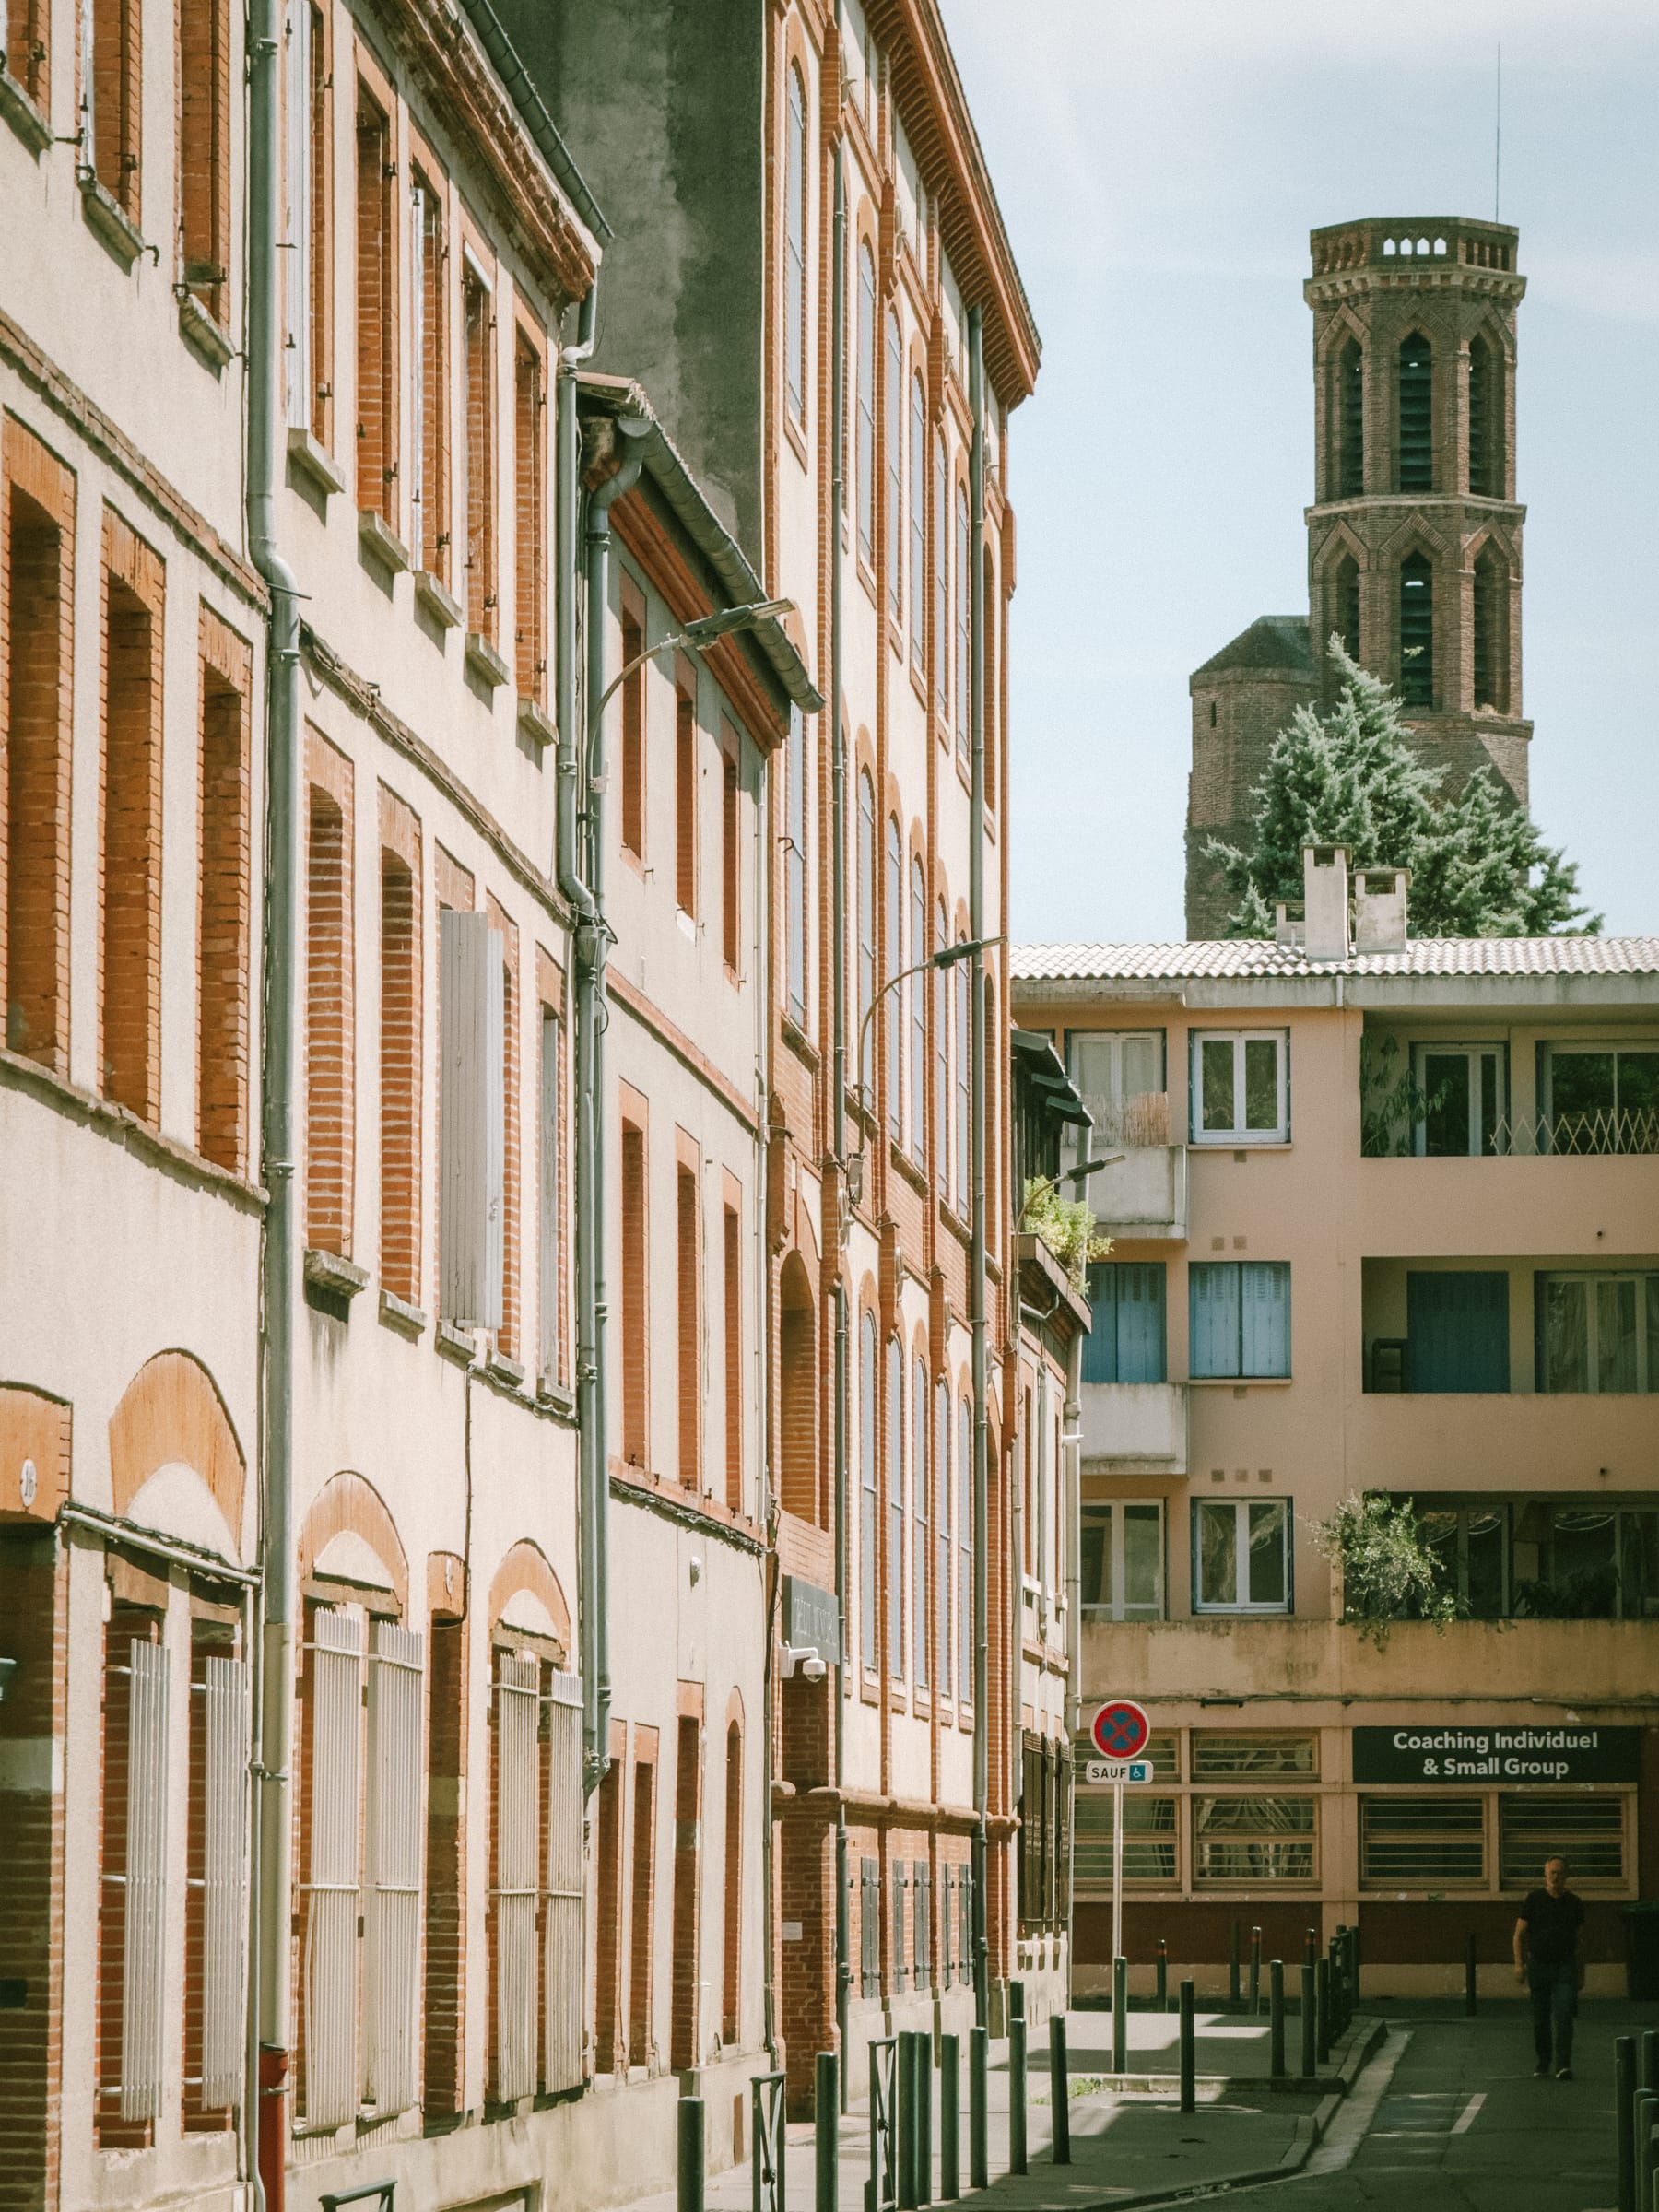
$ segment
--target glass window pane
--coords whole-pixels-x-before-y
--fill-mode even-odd
[[[1570,1152],[1593,1151],[1606,1144],[1610,1135],[1615,1106],[1615,1055],[1611,1053],[1554,1052],[1550,1055],[1552,1122],[1552,1148]]]
[[[1499,1619],[1505,1615],[1505,1547],[1507,1518],[1505,1508],[1487,1510],[1472,1509],[1466,1514],[1467,1598],[1472,1617],[1478,1619]]]
[[[1361,1798],[1361,1881],[1371,1886],[1425,1889],[1485,1882],[1483,1801],[1479,1796],[1423,1796]]]
[[[1645,1279],[1646,1329],[1646,1387],[1649,1392],[1659,1391],[1659,1275],[1650,1275]]]
[[[1081,1509],[1079,1579],[1082,1606],[1110,1606],[1112,1599],[1110,1507],[1085,1507]]]
[[[1202,1126],[1205,1131],[1229,1132],[1240,1127],[1235,1110],[1234,1046],[1232,1038],[1207,1038],[1200,1042]]]
[[[1556,1278],[1543,1278],[1544,1324],[1543,1329],[1544,1375],[1541,1386],[1549,1393],[1585,1392],[1589,1387],[1588,1330],[1589,1326],[1588,1285],[1582,1279]]]
[[[1571,1885],[1576,1889],[1596,1885],[1620,1885],[1624,1879],[1623,1799],[1616,1794],[1546,1795],[1530,1793],[1500,1795],[1500,1885],[1504,1890],[1524,1891],[1542,1883],[1544,1862],[1550,1854],[1564,1853],[1571,1863]]]
[[[1291,1775],[1316,1780],[1319,1773],[1318,1739],[1315,1735],[1252,1731],[1197,1731],[1192,1737],[1192,1768],[1194,1779],[1248,1778],[1270,1775]]]
[[[1204,1605],[1231,1606],[1237,1603],[1238,1589],[1237,1560],[1237,1512],[1231,1502],[1200,1501],[1196,1508],[1199,1519],[1199,1603]]]
[[[1252,1131],[1276,1131],[1279,1126],[1278,1074],[1279,1042],[1274,1039],[1249,1039],[1244,1044],[1246,1111],[1246,1127]]]
[[[1422,1062],[1421,1088],[1424,1094],[1424,1151],[1429,1157],[1463,1157],[1469,1152],[1470,1056],[1465,1053],[1424,1053]]]
[[[1124,1874],[1125,1881],[1172,1881],[1176,1878],[1177,1801],[1173,1798],[1149,1796],[1144,1790],[1131,1789],[1124,1793]],[[1078,1787],[1075,1798],[1074,1881],[1077,1890],[1110,1896],[1112,1878],[1112,1803],[1110,1789]]]
[[[1253,1604],[1283,1606],[1287,1592],[1286,1558],[1287,1510],[1284,1500],[1253,1502],[1249,1507],[1249,1601]]]
[[[1122,1041],[1121,1096],[1124,1100],[1160,1090],[1162,1087],[1158,1038],[1151,1035],[1126,1035]]]
[[[1636,1297],[1638,1285],[1631,1279],[1603,1281],[1596,1286],[1596,1390],[1605,1393],[1633,1393],[1637,1390]]]
[[[1539,1593],[1533,1608],[1543,1618],[1611,1619],[1617,1611],[1616,1515],[1612,1508],[1556,1509],[1550,1514],[1550,1536],[1541,1562],[1547,1595]]]
[[[1122,1506],[1124,1524],[1124,1610],[1125,1618],[1156,1618],[1161,1617],[1161,1571],[1162,1565],[1161,1509],[1157,1503],[1129,1504]]]
[[[1499,1088],[1499,1056],[1495,1052],[1479,1054],[1480,1073],[1480,1148],[1483,1156],[1492,1156],[1498,1151]]]
[[[1643,1509],[1621,1512],[1621,1613],[1625,1619],[1659,1618],[1659,1512]]]
[[[1314,1799],[1241,1796],[1194,1798],[1194,1876],[1196,1882],[1221,1884],[1312,1880],[1316,1874]]]
[[[1622,1152],[1649,1154],[1659,1151],[1659,1053],[1650,1051],[1618,1054],[1617,1087],[1618,1119],[1618,1148]]]

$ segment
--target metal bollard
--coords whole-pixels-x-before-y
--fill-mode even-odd
[[[815,2099],[815,2145],[816,2161],[815,2212],[837,2212],[839,2198],[839,2129],[840,2109],[839,2062],[835,2053],[818,2053],[816,2059]]]
[[[1359,1924],[1354,1924],[1349,1931],[1350,1963],[1352,1999],[1356,2008],[1360,2001],[1360,1981],[1361,1962],[1360,1932]]]
[[[1310,1966],[1315,1962],[1318,1953],[1317,1930],[1311,1926],[1305,1930],[1304,1946],[1304,1962]]]
[[[703,2212],[705,2167],[705,2115],[702,2099],[686,2098],[679,2100],[677,2129],[677,2212]]]
[[[1230,1940],[1229,1996],[1230,2005],[1236,2007],[1241,2000],[1241,1924],[1236,1919],[1230,1923]]]
[[[1316,2057],[1318,2065],[1322,2067],[1329,2062],[1332,2039],[1332,2025],[1330,2008],[1330,1971],[1328,1959],[1321,1957],[1314,1966],[1315,1989]]]
[[[1329,1946],[1331,1994],[1333,2018],[1333,2040],[1341,2036],[1346,2030],[1347,2024],[1347,2012],[1345,1968],[1345,1927],[1340,1924]]]
[[[1637,2212],[1633,2100],[1636,2077],[1636,2046],[1633,2037],[1623,2036],[1614,2039],[1616,2145],[1618,2182],[1617,2199],[1618,2212]]]
[[[1276,1959],[1269,1965],[1270,2077],[1277,2080],[1286,2077],[1285,2006],[1284,1970],[1282,1961]]]
[[[1182,1979],[1179,1988],[1180,2041],[1180,2109],[1184,2114],[1195,2111],[1195,2050],[1194,1983],[1190,1979]]]
[[[1253,1925],[1250,1934],[1249,1973],[1249,2011],[1253,2017],[1260,2012],[1262,1952],[1262,1933],[1259,1926]]]
[[[913,2031],[900,2030],[897,2036],[896,2090],[897,2145],[897,2204],[901,2212],[914,2212],[918,2202],[916,2191],[916,2100]]]
[[[1028,2172],[1027,2133],[1027,2024],[1021,2012],[1009,2019],[1009,2173],[1023,2176]],[[1011,1990],[1021,1985],[1011,1984]]]
[[[1069,2128],[1069,2082],[1065,2018],[1063,2011],[1057,2009],[1050,2018],[1050,2061],[1052,2127],[1052,2162],[1056,2165],[1069,2165],[1071,2161]]]
[[[942,2202],[955,2201],[960,2194],[959,2177],[960,2092],[959,2038],[952,2033],[940,2037],[940,2141],[939,2197]]]
[[[1156,2007],[1159,2012],[1168,2011],[1168,1952],[1167,1940],[1159,1937],[1156,1963]]]
[[[1316,2018],[1315,1968],[1312,1962],[1304,1962],[1300,1969],[1300,2074],[1303,2079],[1312,2079],[1316,2072]]]
[[[1472,1932],[1467,1936],[1465,1957],[1465,2017],[1476,2017],[1477,2001],[1477,1936]]]
[[[975,2025],[970,2033],[970,2187],[976,2190],[988,2188],[988,2067],[989,2032],[986,2027]]]
[[[1639,2088],[1632,2101],[1636,2182],[1636,2200],[1639,2207],[1646,2207],[1650,2202],[1653,2182],[1653,2123],[1659,2107],[1659,2098],[1650,2091]]]
[[[917,2205],[929,2206],[933,2201],[933,2039],[931,2030],[915,2032],[913,2053],[916,2116],[915,2137],[915,2186]]]
[[[1112,2071],[1120,2076],[1127,2069],[1127,1978],[1128,1963],[1125,1958],[1120,1956],[1113,1960],[1112,1996]]]
[[[1026,2018],[1025,1987],[1023,1981],[1014,1980],[1008,1983],[1008,2005],[1010,2019],[1018,2018],[1022,2020]]]
[[[1638,2063],[1638,2087],[1659,2094],[1659,2030],[1650,2029],[1642,2031],[1640,2038]]]

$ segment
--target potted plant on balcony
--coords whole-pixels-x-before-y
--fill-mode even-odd
[[[1316,1548],[1341,1571],[1342,1619],[1358,1627],[1360,1638],[1382,1650],[1393,1624],[1405,1620],[1430,1620],[1441,1633],[1453,1620],[1466,1617],[1467,1608],[1446,1582],[1441,1562],[1428,1541],[1411,1499],[1395,1501],[1383,1495],[1348,1493],[1327,1519],[1309,1524]]]

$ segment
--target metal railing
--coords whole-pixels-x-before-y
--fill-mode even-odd
[[[871,2172],[865,2194],[865,2212],[898,2212],[897,2077],[898,2074],[898,2041],[896,2036],[871,2041],[869,2046],[870,2074],[869,2107]]]
[[[752,2212],[784,2212],[786,2143],[785,2073],[779,2071],[755,2077],[752,2083]]]

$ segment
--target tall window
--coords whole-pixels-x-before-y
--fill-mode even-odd
[[[724,1912],[721,2037],[724,2044],[735,2047],[740,2036],[740,2012],[742,1928],[743,1747],[740,1724],[734,1718],[726,1734],[724,1800]]]
[[[489,287],[470,259],[463,270],[463,430],[466,548],[465,603],[467,633],[493,643],[497,628],[495,585],[493,307]]]
[[[746,1511],[744,1470],[744,1417],[742,1304],[742,1277],[743,1257],[739,1206],[728,1202],[723,1207],[723,1282],[725,1413],[726,1436],[724,1445],[726,1503],[735,1513]]]
[[[180,0],[177,18],[178,53],[178,276],[218,324],[228,319],[230,208],[229,204],[230,22],[227,0]]]
[[[1165,1263],[1105,1262],[1090,1266],[1088,1278],[1092,1326],[1083,1348],[1082,1381],[1096,1383],[1161,1383],[1166,1380]]]
[[[1473,608],[1473,660],[1474,706],[1505,713],[1509,709],[1508,591],[1509,582],[1506,565],[1496,545],[1489,539],[1475,560]]]
[[[897,315],[889,314],[888,323],[885,426],[886,442],[886,550],[888,605],[895,622],[901,620],[903,610],[903,395],[902,348]]]
[[[556,1007],[543,1002],[539,1013],[538,1159],[539,1216],[538,1279],[539,1376],[551,1384],[563,1381],[561,1327],[563,1303],[561,1212],[563,1190],[562,1026]]]
[[[788,116],[786,131],[784,296],[785,391],[790,415],[804,427],[806,415],[806,265],[807,214],[807,127],[805,92],[798,68],[791,66],[788,81]]]
[[[912,1361],[912,1471],[914,1676],[916,1687],[925,1688],[930,1683],[928,1580],[932,1562],[929,1521],[928,1412],[929,1395],[924,1361],[918,1356]]]
[[[1398,356],[1398,489],[1403,492],[1433,489],[1432,351],[1429,339],[1420,332],[1413,332],[1402,342]]]
[[[1468,397],[1469,489],[1472,494],[1494,498],[1503,497],[1501,418],[1500,409],[1500,383],[1493,349],[1485,337],[1477,335],[1469,345]]]
[[[949,613],[949,516],[946,449],[942,435],[935,439],[933,523],[934,530],[934,636],[933,642],[935,705],[942,719],[948,714],[950,688],[949,678],[952,653]]]
[[[677,1344],[678,1430],[678,1475],[682,1487],[696,1493],[701,1490],[700,1438],[701,1259],[699,1179],[695,1166],[682,1159],[677,1169]]]
[[[1193,1378],[1288,1377],[1291,1373],[1290,1267],[1288,1262],[1193,1262],[1189,1266],[1189,1366]],[[1149,1315],[1143,1325],[1148,1330],[1155,1324]]]
[[[515,680],[519,698],[545,707],[547,698],[547,567],[545,519],[546,419],[542,355],[528,333],[521,328],[516,332],[514,358],[515,650]]]
[[[910,1139],[912,1157],[919,1162],[924,1161],[926,1153],[926,1030],[928,994],[925,973],[913,976],[910,984]],[[926,892],[922,863],[918,857],[912,862],[911,883],[910,943],[912,962],[924,959],[928,943]]]
[[[151,1124],[159,1117],[162,626],[161,562],[114,519],[105,517],[104,681],[101,806],[101,1088],[106,1096]]]
[[[729,974],[735,978],[740,969],[741,872],[738,742],[735,733],[727,723],[720,753],[721,775],[721,917],[723,961]]]
[[[392,136],[388,114],[360,81],[358,88],[356,143],[356,255],[358,444],[357,495],[359,510],[379,516],[394,533],[397,527],[396,465],[398,446],[396,335],[397,322]]]
[[[875,1112],[875,1023],[870,1018],[875,1002],[877,982],[876,872],[876,827],[873,782],[867,770],[860,772],[857,842],[858,951],[858,1009],[863,1047],[863,1064],[859,1072],[861,1101],[867,1112]]]
[[[286,235],[290,249],[284,256],[286,293],[286,422],[326,446],[333,437],[333,65],[329,14],[314,0],[296,0],[289,13],[286,81]]]
[[[189,1735],[190,1789],[186,1841],[185,1979],[194,1999],[187,2007],[184,2039],[184,2122],[187,2131],[217,2132],[228,2128],[239,2102],[242,2070],[241,1962],[245,1933],[241,1815],[246,1770],[246,1665],[236,1653],[236,1630],[217,1621],[198,1618],[192,1621]]]
[[[887,1438],[888,1489],[888,1558],[889,1671],[893,1678],[902,1678],[905,1672],[904,1636],[905,1601],[905,1507],[902,1350],[898,1336],[889,1337],[887,1346]]]
[[[892,986],[887,993],[888,1092],[888,1116],[890,1135],[896,1144],[903,1141],[902,1094],[903,1004],[906,986],[894,982],[904,967],[904,941],[903,920],[904,879],[902,839],[897,818],[889,818],[888,829],[887,879],[887,905],[889,937],[886,981]]]
[[[1000,609],[994,568],[991,552],[987,547],[982,553],[984,629],[982,651],[983,671],[983,792],[985,808],[994,812],[996,805],[998,720],[1000,706],[997,670]]]
[[[446,582],[450,572],[446,483],[448,395],[446,308],[448,298],[441,195],[418,168],[411,194],[410,237],[411,371],[410,374],[411,446],[410,526],[413,566]]]
[[[1349,499],[1361,497],[1364,488],[1363,450],[1364,411],[1363,356],[1358,340],[1350,339],[1342,348],[1337,362],[1336,401],[1338,437],[1337,498]]]
[[[204,608],[202,613],[197,1045],[197,1142],[203,1155],[233,1174],[243,1172],[247,1146],[249,1027],[247,989],[251,861],[249,704],[251,666],[248,650]]]
[[[620,1348],[622,1377],[622,1456],[629,1465],[645,1465],[648,1460],[647,1258],[646,1135],[644,1126],[625,1117],[622,1125],[621,1165],[621,1242]]]
[[[875,397],[877,300],[874,261],[868,245],[861,245],[859,253],[859,311],[856,391],[857,535],[859,554],[873,567],[875,559]]]
[[[954,1199],[959,1214],[967,1214],[971,1167],[970,1124],[971,1108],[970,996],[972,963],[965,959],[959,961],[955,970],[956,1139],[954,1159]]]
[[[860,1557],[859,1571],[862,1602],[862,1657],[864,1667],[874,1672],[878,1665],[879,1616],[878,1565],[877,1415],[878,1359],[876,1315],[866,1310],[861,1327],[859,1371]]]
[[[594,2017],[594,2071],[614,2074],[626,2070],[627,2053],[622,2030],[621,1966],[623,1952],[622,1900],[623,1790],[626,1763],[614,1757],[598,1787],[595,1901],[596,1940],[594,1948],[595,1981]]]
[[[820,1510],[817,1430],[818,1360],[816,1344],[816,1318],[808,1273],[799,1254],[792,1252],[784,1262],[780,1280],[779,1379],[781,1441],[779,1492],[783,1510],[809,1523],[827,1524],[828,1512]]]
[[[1420,551],[1407,555],[1399,568],[1400,694],[1406,706],[1432,707],[1434,700],[1433,572],[1430,559]]]
[[[631,1840],[631,1901],[629,1940],[629,2064],[637,2068],[652,2063],[654,2039],[653,2033],[654,1860],[655,1826],[654,1819],[656,1770],[654,1758],[636,1759],[633,1771],[633,1816]]]
[[[959,486],[956,503],[955,607],[955,662],[954,707],[958,756],[966,763],[970,750],[971,612],[971,524],[967,488]]]
[[[670,2066],[677,2071],[696,2066],[699,2057],[699,1968],[700,1923],[702,1804],[701,1722],[696,1715],[681,1714],[678,1721],[676,1766],[673,1879]]]
[[[924,392],[921,376],[912,378],[910,431],[910,650],[912,668],[919,674],[924,669],[926,644],[926,579],[927,442]]]
[[[957,1459],[958,1606],[959,1642],[960,1703],[967,1705],[972,1702],[974,1679],[973,1654],[975,1587],[973,1541],[973,1428],[971,1403],[965,1395],[959,1404]]]
[[[168,1875],[168,1745],[171,1705],[162,1614],[112,1598],[104,1631],[101,1878],[98,1901],[97,2041],[99,2059],[97,2139],[100,2148],[146,2147],[161,2111],[163,2007],[166,1967],[165,1909]]]
[[[620,834],[624,849],[642,860],[644,844],[646,666],[636,665],[644,650],[644,607],[625,579],[621,591],[621,666],[631,671],[621,683]]]
[[[1360,649],[1360,583],[1358,564],[1349,554],[1340,561],[1335,571],[1334,595],[1334,626],[1349,658],[1358,662]]]
[[[142,76],[142,10],[138,0],[81,0],[81,167],[93,172],[99,185],[116,202],[135,229],[141,228]]]
[[[935,1179],[942,1193],[948,1188],[949,1131],[951,1113],[949,1074],[950,988],[948,969],[935,968],[933,986],[935,1037]],[[945,903],[941,900],[935,911],[935,953],[943,953],[948,946],[948,924]]]
[[[675,782],[676,838],[676,887],[677,906],[693,919],[697,912],[697,728],[694,677],[688,666],[682,665],[677,673]]]
[[[808,928],[809,924],[807,858],[808,834],[807,759],[805,717],[792,703],[785,758],[786,798],[784,878],[788,1009],[791,1018],[804,1030],[807,1018]]]
[[[382,843],[381,853],[380,951],[380,1272],[383,1288],[411,1306],[419,1305],[420,1089],[421,1065],[421,924],[418,876],[418,833],[409,818],[394,817],[397,848]],[[382,796],[382,830],[388,810]]]
[[[497,1349],[512,1360],[520,1358],[521,1137],[519,1102],[518,931],[490,900],[489,917],[501,940],[502,977],[501,1126],[503,1131],[500,1322],[497,1331]]]
[[[935,1381],[934,1391],[935,1413],[933,1488],[935,1506],[935,1579],[934,1614],[936,1622],[939,1687],[942,1695],[947,1698],[953,1694],[955,1662],[951,1590],[954,1546],[953,1521],[953,1490],[950,1459],[951,1400],[948,1383],[942,1377]]]
[[[22,0],[22,4],[12,6],[0,30],[0,55],[8,73],[38,109],[43,112],[49,104],[51,10],[45,0]]]

